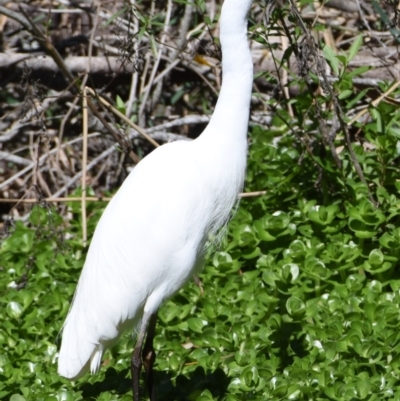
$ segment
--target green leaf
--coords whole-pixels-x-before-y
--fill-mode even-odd
[[[335,75],[339,76],[339,64],[338,59],[336,55],[332,49],[327,45],[325,45],[323,49],[323,52],[325,57],[332,69]]]
[[[342,90],[338,97],[341,100],[347,99],[349,97],[354,93],[352,90]]]
[[[203,328],[209,323],[207,321],[199,318],[194,317],[187,319],[187,322],[189,329],[193,331],[198,333],[202,333],[203,332]]]
[[[369,263],[373,266],[381,266],[384,261],[384,257],[382,252],[378,249],[375,249],[371,251],[368,258]]]
[[[8,315],[12,318],[18,319],[21,315],[23,312],[23,307],[17,302],[16,302],[13,301],[8,303],[6,308]]]
[[[123,101],[119,95],[117,95],[116,98],[116,107],[122,114],[126,114],[126,110],[124,101]]]
[[[351,45],[348,56],[348,63],[355,57],[361,47],[362,43],[363,43],[363,39],[362,35],[358,35],[360,36],[357,36]]]
[[[358,396],[362,399],[365,399],[370,393],[371,385],[369,381],[365,380],[359,378],[358,380],[357,378],[356,388]]]
[[[12,401],[26,401],[26,399],[21,395],[17,394],[13,394],[10,398],[9,400]]]
[[[304,302],[300,299],[296,297],[291,297],[287,300],[286,304],[286,308],[288,312],[291,316],[298,317],[296,316],[302,315],[305,310],[305,306]]]

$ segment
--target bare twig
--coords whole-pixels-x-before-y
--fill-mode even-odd
[[[84,247],[86,247],[87,241],[87,227],[86,204],[86,186],[87,160],[88,138],[88,120],[87,103],[87,99],[86,88],[83,89],[82,104],[82,121],[83,125],[82,130],[83,141],[82,152],[82,179],[81,183],[82,189],[81,215],[82,219],[82,242]]]
[[[52,195],[52,198],[56,198],[63,194],[64,193],[74,184],[81,179],[82,175],[82,171],[80,171],[65,184],[62,188]],[[107,149],[108,150],[103,151],[100,155],[95,158],[89,163],[87,164],[86,171],[90,170],[100,162],[107,157],[113,152],[114,152],[115,148],[116,147],[112,146]]]
[[[375,107],[384,99],[400,86],[400,81],[398,81],[392,85],[387,91],[370,103],[374,107]],[[362,110],[346,124],[351,125],[358,120],[365,114],[367,113],[368,109],[369,108],[366,108]]]
[[[139,80],[139,72],[136,68],[132,75],[129,97],[126,106],[126,117],[130,118],[132,111],[133,105],[137,100],[137,92]],[[138,54],[141,40],[137,39],[134,43],[133,49],[135,57],[138,57]],[[133,28],[136,35],[139,31],[139,19],[134,18]],[[134,7],[135,0],[131,0],[132,7]],[[130,38],[128,35],[128,41]]]
[[[5,151],[0,151],[0,161],[4,161],[3,160],[20,165],[24,165],[26,166],[31,165],[32,162],[29,160],[25,158],[15,155],[9,153]]]
[[[144,115],[144,111],[148,98],[150,94],[150,89],[153,84],[158,67],[162,56],[164,51],[165,43],[168,31],[169,31],[169,25],[171,16],[172,8],[172,0],[168,0],[167,5],[167,10],[165,19],[164,24],[164,29],[162,37],[160,41],[160,47],[159,45],[157,56],[152,69],[149,80],[149,89],[145,91],[140,106],[138,116],[139,125],[144,126],[145,124]]]
[[[340,127],[344,133],[346,144],[354,167],[361,181],[365,186],[368,192],[368,197],[375,206],[376,204],[365,178],[352,146],[348,127],[344,120],[344,116],[337,97],[326,75],[324,67],[325,63],[325,60],[319,56],[319,55],[315,50],[314,55],[317,61],[317,67],[319,74],[323,77],[324,87],[329,93],[335,109],[336,116],[339,122]],[[306,37],[306,40],[310,49],[314,49],[315,45],[314,40],[306,28],[293,0],[290,0],[292,11],[299,23]],[[327,139],[330,146],[332,154],[341,168],[341,163],[337,155],[336,148],[333,147],[334,135],[332,131]]]
[[[50,203],[74,202],[81,202],[83,198],[79,197],[53,197],[49,198],[44,198],[41,200]],[[20,199],[14,198],[0,198],[0,203],[38,203],[40,199],[36,198],[24,198]],[[86,201],[97,202],[108,202],[113,198],[109,197],[86,197]]]
[[[6,180],[1,183],[0,184],[0,189],[6,188],[9,185],[20,177],[23,176],[34,168],[36,164],[36,162],[31,162],[31,164],[26,167],[15,174]],[[37,165],[41,166],[44,161],[52,154],[54,154],[58,151],[58,147],[50,151],[46,154],[42,155],[37,161]],[[83,139],[79,137],[74,139],[69,142],[62,144],[62,148],[66,147],[74,143],[79,142]],[[99,134],[95,133],[89,135],[89,137],[99,136]]]
[[[96,94],[91,88],[87,88],[90,93],[99,99],[102,104],[116,115],[122,119],[129,125],[138,132],[146,139],[156,147],[160,146],[157,142],[152,139],[146,132],[146,131],[134,123],[130,120],[123,114],[120,112],[115,108],[106,100],[102,97]],[[88,104],[90,104],[91,103],[89,99]]]
[[[82,202],[82,197],[54,197],[49,198],[44,198],[40,200],[51,203],[74,202]],[[4,199],[6,198],[0,198],[0,203],[38,203],[40,199],[34,198],[24,198],[20,199],[14,198]],[[243,192],[238,195],[239,198],[246,198],[257,197],[265,195],[267,191],[256,191],[252,192]],[[86,201],[95,202],[109,202],[113,197],[85,197]]]

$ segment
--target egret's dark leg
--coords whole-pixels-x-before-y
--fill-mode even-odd
[[[140,401],[140,390],[139,386],[142,363],[141,353],[142,347],[148,326],[152,316],[151,314],[144,314],[141,324],[140,329],[138,336],[136,345],[132,355],[131,364],[131,369],[133,388],[133,397],[134,401]]]
[[[153,343],[157,318],[157,312],[151,316],[148,327],[146,339],[143,349],[142,358],[146,374],[146,380],[150,401],[156,401],[156,387],[154,382],[153,367],[156,358],[156,354],[154,350]]]

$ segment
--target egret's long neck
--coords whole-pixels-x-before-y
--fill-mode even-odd
[[[247,38],[247,16],[252,0],[225,0],[222,9],[220,21],[220,39],[222,50],[222,61],[223,75],[222,86],[216,106],[208,127],[204,133],[206,136],[221,137],[229,136],[229,140],[233,141],[236,137],[245,140],[247,132],[253,77],[253,64]]]

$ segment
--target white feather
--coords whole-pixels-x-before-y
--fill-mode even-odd
[[[253,72],[251,57],[246,38],[246,17],[252,0],[225,0],[221,18],[221,40],[223,55],[223,83],[215,111],[208,126],[199,138],[191,142],[177,142],[160,147],[143,159],[127,178],[104,212],[95,231],[81,275],[71,309],[64,324],[61,348],[58,363],[59,375],[72,379],[79,377],[90,367],[92,374],[98,370],[104,350],[116,342],[124,330],[134,328],[145,313],[154,313],[163,302],[175,293],[195,274],[201,269],[205,242],[210,234],[214,234],[225,223],[243,185],[247,148],[247,131]]]

